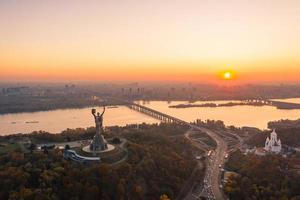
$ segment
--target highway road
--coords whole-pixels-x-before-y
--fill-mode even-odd
[[[188,200],[197,199],[201,196],[205,196],[209,199],[221,200],[225,199],[223,192],[221,187],[220,189],[221,181],[221,170],[224,166],[225,159],[224,157],[227,151],[227,145],[226,141],[221,138],[218,134],[208,129],[203,127],[199,127],[195,125],[190,125],[194,130],[198,130],[204,132],[216,141],[217,145],[216,149],[215,149],[213,154],[211,155],[209,159],[208,164],[205,175],[203,189],[195,192],[191,195],[190,193],[187,195],[185,199]]]

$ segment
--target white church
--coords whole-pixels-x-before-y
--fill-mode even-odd
[[[276,153],[280,153],[282,148],[281,141],[278,137],[277,139],[277,134],[274,129],[273,131],[270,135],[270,139],[269,137],[266,138],[264,150],[268,151],[266,152]]]

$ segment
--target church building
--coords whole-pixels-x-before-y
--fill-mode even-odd
[[[268,137],[266,138],[264,150],[268,151],[267,152],[275,153],[279,153],[281,152],[282,144],[281,146],[281,141],[278,137],[277,139],[277,134],[274,129],[270,136],[270,138]]]

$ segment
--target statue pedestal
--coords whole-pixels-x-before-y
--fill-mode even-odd
[[[81,149],[85,152],[90,153],[97,153],[95,154],[100,153],[102,153],[111,151],[115,149],[115,146],[111,145],[112,144],[107,144],[107,149],[103,150],[100,150],[94,151],[90,149],[90,145],[88,145],[82,148],[84,149]]]

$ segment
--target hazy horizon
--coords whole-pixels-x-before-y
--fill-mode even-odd
[[[272,83],[299,83],[300,71],[300,1],[293,0],[259,1],[192,1],[138,1],[134,0],[126,1],[70,1],[66,0],[58,1],[44,0],[12,1],[4,0],[0,2],[0,24],[1,28],[0,47],[0,80],[5,81],[158,81],[193,82],[216,84],[240,84],[253,83],[257,84]],[[235,73],[234,78],[225,81],[220,74],[229,70]]]

